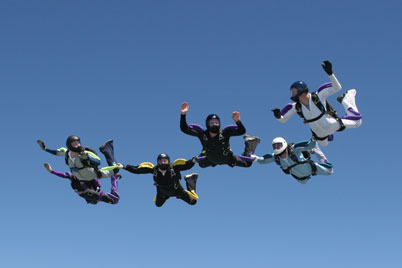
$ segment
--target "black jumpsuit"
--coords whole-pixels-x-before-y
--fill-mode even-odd
[[[245,167],[249,167],[252,165],[252,161],[248,161],[238,156],[234,155],[230,149],[230,145],[229,141],[230,137],[235,136],[239,136],[245,134],[246,130],[244,126],[241,121],[237,121],[235,126],[230,126],[220,130],[219,134],[212,138],[207,130],[203,131],[197,128],[193,128],[189,127],[186,121],[186,115],[181,114],[180,127],[182,132],[189,135],[198,137],[203,147],[203,150],[200,156],[199,161],[199,167],[204,168],[210,166],[222,165],[226,164],[232,167],[236,166]]]
[[[157,189],[157,194],[155,199],[155,203],[157,207],[161,207],[165,202],[170,197],[174,196],[185,201],[186,202],[191,205],[195,205],[197,201],[190,196],[184,189],[181,184],[181,175],[180,171],[182,171],[190,169],[194,166],[194,162],[192,160],[188,160],[183,164],[177,164],[173,165],[171,164],[164,174],[163,174],[156,165],[154,168],[128,165],[124,168],[128,171],[137,174],[154,174],[154,181],[156,185]]]

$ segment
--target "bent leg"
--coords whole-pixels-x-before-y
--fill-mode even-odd
[[[190,194],[182,189],[179,189],[176,195],[176,197],[182,200],[191,205],[195,205],[197,202],[197,200],[193,198]]]
[[[233,165],[230,166],[248,167],[249,167],[253,164],[254,158],[250,157],[242,156],[233,156]]]
[[[354,89],[349,89],[345,94],[341,102],[345,110],[346,114],[346,116],[342,117],[342,121],[346,128],[355,128],[359,127],[362,123],[362,116],[359,112],[355,102],[355,98],[357,91]]]
[[[109,140],[98,149],[104,154],[104,155],[106,159],[109,166],[111,166],[115,164],[117,162],[115,158],[114,153],[113,140]]]
[[[332,175],[334,171],[332,165],[333,164],[327,163],[315,163],[317,168],[316,174],[319,175]]]
[[[202,157],[197,157],[197,162],[198,162],[200,167],[203,168],[209,167],[211,166],[215,166],[215,164],[214,164],[208,160],[206,156],[200,156]]]
[[[316,155],[317,159],[320,163],[327,163],[328,161],[325,155],[321,150],[319,147],[318,142],[314,148],[313,147],[312,153]]]
[[[168,198],[169,200],[169,196],[166,195],[160,192],[160,191],[157,187],[157,193],[154,199],[154,202],[157,207],[161,207],[166,201]]]
[[[100,191],[101,193],[101,201],[112,204],[117,204],[119,201],[120,197],[118,193],[118,180],[122,177],[119,175],[115,175],[111,177],[111,191],[110,193],[106,193],[102,191]]]

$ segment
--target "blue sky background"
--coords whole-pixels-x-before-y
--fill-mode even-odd
[[[0,267],[279,267],[402,267],[402,238],[400,154],[401,76],[402,69],[400,1],[85,1],[7,1],[0,2],[0,65],[2,141],[2,193],[0,229]],[[238,110],[249,134],[258,135],[262,141],[256,152],[260,155],[271,152],[271,140],[280,135],[292,142],[310,138],[309,129],[296,117],[284,125],[274,119],[270,110],[285,105],[289,100],[289,86],[296,80],[304,80],[312,89],[329,80],[319,64],[328,58],[333,64],[334,72],[345,89],[358,89],[357,104],[363,116],[363,126],[336,134],[334,142],[322,149],[336,168],[331,177],[315,177],[306,185],[299,184],[275,165],[254,165],[248,169],[223,166],[205,169],[195,167],[191,171],[200,173],[197,188],[199,202],[193,207],[172,197],[160,209],[152,202],[155,192],[151,175],[135,175],[124,171],[120,187],[121,200],[118,205],[100,204],[96,206],[88,205],[72,191],[68,182],[46,172],[42,164],[49,161],[56,170],[67,171],[64,160],[43,152],[34,141],[42,138],[50,148],[62,147],[70,134],[79,135],[83,144],[96,148],[109,138],[114,138],[117,159],[126,165],[155,160],[158,153],[165,152],[173,158],[189,158],[199,153],[201,146],[196,138],[185,135],[179,129],[180,104],[189,101],[188,122],[202,124],[209,113],[219,113],[223,125],[232,124],[231,113]],[[243,139],[238,137],[231,140],[233,152],[240,153],[243,149]],[[343,109],[334,96],[330,100],[342,116]],[[104,191],[110,189],[110,181],[106,179],[102,181]]]

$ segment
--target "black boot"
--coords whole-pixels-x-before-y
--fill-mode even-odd
[[[114,165],[117,161],[115,159],[114,155],[114,151],[113,140],[111,139],[106,142],[101,146],[99,148],[100,152],[103,153],[106,159],[109,166],[110,166]]]
[[[249,156],[255,153],[256,148],[259,143],[260,143],[260,139],[256,136],[244,135],[245,146],[245,150],[243,155],[245,156]]]
[[[184,177],[185,181],[186,181],[186,185],[187,189],[186,191],[194,200],[198,200],[199,197],[198,196],[196,193],[196,184],[198,176],[198,174],[196,173],[191,173],[193,174],[189,174]]]

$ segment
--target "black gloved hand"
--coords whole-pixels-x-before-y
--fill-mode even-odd
[[[324,70],[328,75],[332,75],[333,73],[332,68],[332,64],[328,61],[323,61],[324,65],[323,63],[322,66]]]
[[[271,110],[273,111],[271,112],[273,112],[275,117],[278,119],[280,119],[282,115],[281,114],[280,109],[276,108],[275,108]]]
[[[37,140],[37,142],[42,150],[46,150],[46,147],[43,141],[39,140]]]

